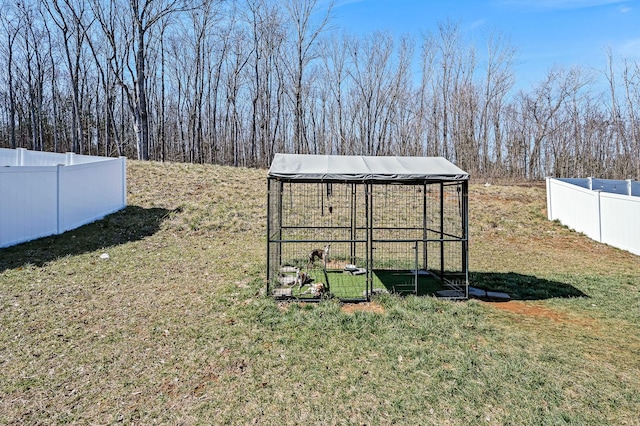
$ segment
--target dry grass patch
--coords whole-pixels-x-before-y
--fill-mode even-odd
[[[352,303],[342,304],[341,311],[348,314],[352,314],[355,312],[365,312],[379,314],[384,314],[385,312],[384,307],[378,303],[374,302],[368,302],[364,303]]]
[[[597,320],[580,315],[581,316],[572,315],[568,313],[545,305],[541,302],[508,301],[510,302],[484,302],[488,305],[495,309],[505,311],[529,319],[555,322],[593,331],[599,331],[601,328]]]

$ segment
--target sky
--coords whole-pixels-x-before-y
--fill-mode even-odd
[[[599,71],[605,71],[607,60],[606,49],[611,49],[615,58],[629,58],[640,60],[640,0],[334,0],[332,24],[339,29],[357,35],[363,35],[377,31],[388,31],[395,35],[412,34],[418,40],[422,33],[437,33],[438,24],[449,21],[458,25],[464,40],[471,40],[478,49],[483,48],[488,35],[494,33],[507,38],[516,51],[515,75],[518,86],[526,87],[541,81],[550,69],[556,66],[569,67],[576,65]]]

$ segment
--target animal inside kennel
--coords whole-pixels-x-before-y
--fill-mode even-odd
[[[467,299],[468,292],[468,174],[442,157],[388,157],[276,154],[268,174],[267,235],[267,293],[279,299],[319,300],[328,295],[344,301],[368,301],[373,294],[380,292],[437,296],[453,299]]]

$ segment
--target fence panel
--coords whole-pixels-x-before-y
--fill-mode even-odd
[[[618,248],[629,251],[635,254],[640,255],[640,211],[640,197],[633,197],[601,192],[600,197],[601,230],[602,242]]]
[[[562,180],[547,178],[547,208],[549,220],[558,220],[563,224],[600,242],[640,255],[640,197],[640,186],[639,182],[595,179],[589,178],[589,184],[594,190],[584,189],[584,179],[566,179]]]
[[[60,226],[59,233],[76,228],[84,224],[92,222],[118,210],[124,207],[126,203],[123,199],[126,189],[121,161],[101,161],[97,162],[61,167],[60,172]]]
[[[6,247],[45,236],[61,233],[95,221],[126,206],[126,161],[124,157],[112,158],[31,151],[24,149],[0,149],[0,247]]]
[[[56,233],[58,225],[57,204],[57,167],[53,166],[45,167],[0,167],[0,192],[1,196],[0,219],[0,247],[5,247]]]
[[[576,185],[553,179],[547,178],[547,210],[549,220],[558,220],[563,224],[596,240],[600,241],[600,226],[598,216],[596,213],[599,209],[598,203],[599,199],[597,193]]]

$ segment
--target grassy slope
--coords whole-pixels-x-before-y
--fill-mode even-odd
[[[518,300],[496,306],[475,301],[456,303],[421,297],[380,297],[374,305],[348,312],[333,300],[319,305],[280,305],[264,296],[266,175],[264,171],[196,165],[129,162],[129,208],[99,222],[68,233],[0,251],[0,420],[7,423],[164,423],[301,424],[505,424],[640,424],[640,337],[636,330],[640,319],[640,258],[594,242],[545,219],[543,187],[471,186],[471,267],[476,285],[509,292]]]

